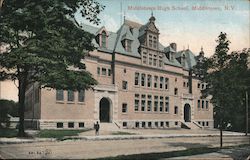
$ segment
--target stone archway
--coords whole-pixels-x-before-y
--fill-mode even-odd
[[[109,99],[105,98],[103,98],[100,100],[99,107],[99,116],[100,122],[111,122],[111,105]]]
[[[184,121],[187,122],[191,122],[191,108],[189,104],[187,102],[184,106]]]

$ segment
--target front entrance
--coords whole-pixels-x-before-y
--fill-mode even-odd
[[[100,100],[100,104],[99,109],[100,107],[99,114],[100,122],[110,122],[110,103],[108,99],[107,98],[103,98]]]
[[[185,104],[184,107],[184,121],[187,122],[191,122],[191,108],[189,104]]]

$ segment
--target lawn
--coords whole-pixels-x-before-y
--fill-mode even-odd
[[[33,137],[42,138],[54,138],[61,139],[66,136],[77,136],[78,134],[79,133],[89,131],[89,129],[84,129],[80,130],[41,130]],[[0,137],[10,138],[17,137],[18,130],[16,129],[0,129]]]
[[[4,137],[9,138],[17,137],[18,130],[16,129],[0,129],[0,137]]]
[[[113,132],[112,135],[135,135],[135,133],[123,132],[119,131],[117,132]]]
[[[54,138],[61,139],[66,136],[77,136],[78,134],[79,133],[89,131],[89,129],[83,129],[81,130],[41,130],[36,136],[36,137],[43,138]]]

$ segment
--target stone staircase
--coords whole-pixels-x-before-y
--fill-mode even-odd
[[[106,123],[102,122],[101,124],[100,122],[100,130],[107,131],[119,131],[120,129],[120,127],[114,122],[110,123]]]
[[[197,124],[193,122],[183,122],[185,121],[181,122],[182,123],[181,127],[183,128],[190,129],[202,129],[202,127]]]

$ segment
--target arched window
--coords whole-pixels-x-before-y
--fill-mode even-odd
[[[101,47],[106,48],[106,41],[107,35],[105,31],[102,31],[101,36]]]

